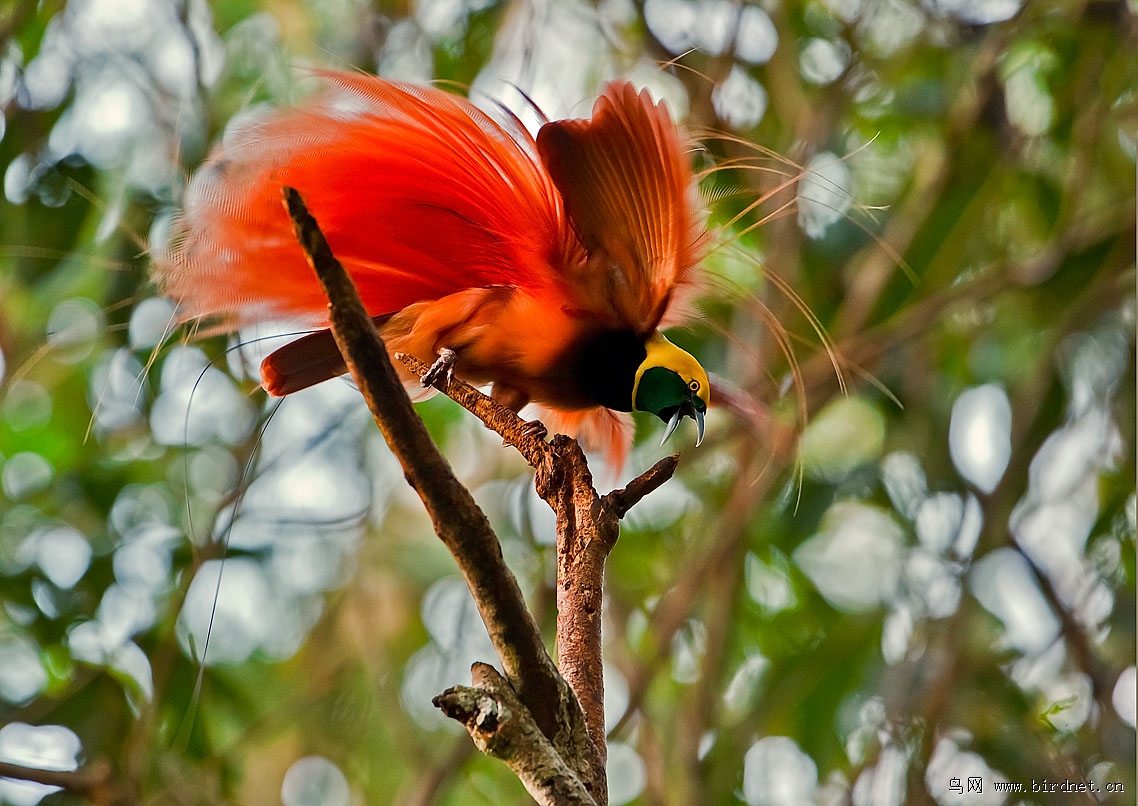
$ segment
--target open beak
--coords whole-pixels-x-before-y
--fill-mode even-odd
[[[664,435],[661,441],[661,446],[671,436],[678,426],[681,419],[685,416],[689,416],[696,422],[697,430],[697,447],[702,443],[705,431],[705,413],[694,406],[689,396],[676,410],[668,421]]]

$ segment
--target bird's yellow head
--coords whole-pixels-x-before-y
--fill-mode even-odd
[[[668,424],[662,442],[672,434],[683,416],[690,416],[697,424],[697,447],[704,437],[704,418],[710,399],[710,386],[706,372],[695,358],[666,339],[661,333],[656,332],[646,343],[647,356],[636,372],[633,390],[633,410],[652,413]]]

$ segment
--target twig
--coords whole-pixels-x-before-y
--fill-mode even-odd
[[[500,435],[505,443],[517,449],[531,466],[540,471],[549,472],[556,453],[551,445],[533,434],[525,422],[517,414],[457,377],[447,379],[444,375],[433,387],[446,395],[480,419],[486,426]],[[431,368],[414,356],[403,353],[395,353],[394,357],[416,377],[421,377]]]
[[[433,702],[448,716],[462,723],[467,729],[476,746],[486,754],[507,764],[540,806],[598,806],[596,802],[534,722],[529,710],[521,704],[510,685],[491,665],[477,663],[471,668],[474,687],[456,686],[434,698]]]
[[[678,455],[671,455],[660,460],[647,471],[630,482],[624,489],[612,491],[602,498],[602,504],[611,511],[617,518],[621,518],[644,497],[670,479],[678,466]]]
[[[98,761],[79,769],[71,771],[52,770],[30,767],[6,761],[0,761],[0,778],[8,778],[32,782],[64,789],[81,796],[99,806],[128,806],[138,801],[115,781],[111,765],[104,761]]]

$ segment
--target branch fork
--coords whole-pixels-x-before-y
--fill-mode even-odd
[[[479,418],[535,467],[537,491],[556,513],[558,533],[557,648],[560,670],[553,662],[487,519],[439,452],[413,408],[385,348],[348,275],[336,259],[297,191],[284,187],[284,202],[300,243],[329,300],[329,320],[333,336],[388,445],[402,465],[408,481],[422,499],[438,535],[459,565],[501,662],[504,675],[484,663],[472,668],[473,687],[455,686],[434,699],[435,705],[464,725],[480,750],[508,764],[539,804],[602,806],[607,803],[601,626],[604,563],[619,535],[619,521],[633,505],[672,477],[679,457],[666,457],[623,489],[599,496],[580,445],[562,434],[547,442],[513,412],[449,373],[438,373],[432,384]],[[400,354],[395,358],[420,378],[431,369],[413,356]]]

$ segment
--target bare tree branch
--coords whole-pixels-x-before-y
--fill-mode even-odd
[[[521,452],[537,470],[536,489],[555,512],[558,530],[557,621],[557,655],[561,674],[571,686],[584,710],[586,723],[601,769],[605,760],[605,742],[601,612],[605,559],[617,541],[620,518],[645,496],[671,478],[678,464],[678,456],[665,457],[623,489],[600,497],[595,489],[584,453],[576,441],[559,434],[549,443],[535,439],[520,417],[455,377],[437,387],[469,410]],[[414,374],[422,374],[428,367],[413,356],[400,354],[396,357]]]
[[[526,607],[520,588],[505,563],[498,540],[487,519],[470,494],[456,478],[416,414],[382,342],[347,273],[333,255],[318,226],[295,189],[284,188],[285,204],[299,239],[329,299],[329,317],[333,336],[389,447],[400,462],[409,483],[420,496],[437,533],[459,565],[505,671],[520,700],[529,709],[536,724],[573,766],[593,773],[598,769],[574,693],[558,672],[544,646],[539,629]],[[586,785],[604,791],[603,766],[599,782],[587,776]]]
[[[458,482],[416,415],[382,343],[347,274],[335,258],[296,190],[285,188],[286,205],[300,240],[330,301],[330,324],[337,344],[383,434],[427,508],[437,532],[462,569],[524,714],[493,686],[478,684],[491,678],[476,666],[475,689],[456,688],[435,703],[462,720],[485,752],[501,757],[480,740],[486,716],[501,706],[509,709],[517,725],[531,719],[562,763],[552,768],[539,759],[545,748],[531,742],[532,759],[516,762],[527,771],[531,762],[544,770],[570,770],[575,779],[554,781],[558,792],[573,792],[578,784],[594,803],[607,803],[603,670],[601,633],[604,565],[619,533],[619,521],[633,505],[672,477],[678,462],[676,455],[662,460],[626,487],[602,497],[596,492],[584,453],[576,441],[560,434],[547,444],[513,412],[457,378],[441,376],[435,386],[469,410],[516,448],[537,471],[536,488],[554,511],[558,523],[557,642],[560,674],[549,658],[515,580],[504,563],[496,535],[466,489]],[[415,375],[423,376],[429,368],[414,356],[400,354],[396,357]],[[525,730],[511,738],[511,754],[529,733]],[[544,792],[536,779],[525,784]]]
[[[512,687],[491,665],[477,663],[471,668],[474,687],[456,686],[434,698],[433,702],[448,716],[462,723],[467,729],[476,746],[486,754],[507,764],[540,806],[597,806],[597,802],[550,742],[537,727],[530,712],[518,699]]]

